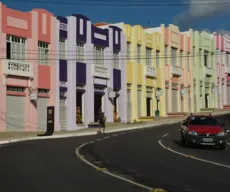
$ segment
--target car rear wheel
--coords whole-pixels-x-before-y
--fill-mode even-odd
[[[223,150],[226,148],[226,144],[225,143],[221,143],[223,144],[220,144],[219,148]]]
[[[182,132],[181,133],[181,144],[184,145],[186,144],[186,142]]]

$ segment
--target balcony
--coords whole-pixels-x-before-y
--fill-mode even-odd
[[[109,77],[108,68],[108,67],[97,65],[93,65],[93,76],[98,77],[104,78],[108,78]]]
[[[34,64],[25,62],[14,60],[6,60],[4,61],[3,70],[3,74],[6,75],[20,76],[23,77],[33,78],[34,74],[33,73],[33,65]]]
[[[209,67],[205,66],[204,68],[204,72],[206,76],[212,76],[213,74],[213,69]]]
[[[225,66],[225,72],[226,74],[230,74],[230,66]]]
[[[172,65],[171,67],[171,71],[172,75],[178,76],[182,76],[182,68],[181,67]]]
[[[150,66],[146,66],[146,76],[149,77],[156,77],[156,69],[154,67]]]

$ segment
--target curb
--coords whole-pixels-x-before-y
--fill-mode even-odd
[[[26,141],[41,140],[55,139],[62,138],[78,137],[83,136],[89,136],[98,134],[95,132],[97,131],[91,131],[89,132],[77,133],[73,134],[57,135],[52,136],[36,137],[29,137],[16,139],[12,139],[0,141],[0,145],[8,144],[13,143]],[[151,124],[143,126],[137,126],[129,127],[119,128],[111,130],[106,131],[106,133],[112,133],[124,131],[128,131],[132,130],[141,129],[150,128],[158,126],[165,124],[174,124],[179,122],[182,120],[174,120],[166,123],[159,123]]]
[[[12,139],[0,141],[0,145],[4,145],[12,143],[27,141],[40,140],[56,139],[63,138],[77,137],[84,136],[90,136],[98,134],[95,132],[97,131],[91,131],[87,132],[79,133],[60,135],[58,135],[39,137],[29,137],[16,139]],[[117,132],[134,130],[139,129],[145,129],[159,126],[163,125],[174,124],[181,122],[182,120],[178,118],[179,119],[172,120],[166,121],[168,122],[155,123],[147,125],[128,127],[119,128],[111,130],[106,131],[106,133],[113,133]],[[219,116],[230,113],[229,111],[227,111],[217,114],[218,115],[212,114],[215,116]],[[187,117],[182,117],[185,118]]]

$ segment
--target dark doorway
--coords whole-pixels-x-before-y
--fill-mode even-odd
[[[146,110],[147,116],[151,116],[151,98],[146,98],[146,106],[147,112]]]
[[[83,111],[82,106],[82,98],[83,92],[78,92],[77,90],[76,99],[76,123],[78,124],[83,123],[83,119],[82,116],[83,118],[82,109]]]
[[[114,116],[114,122],[116,122],[118,118],[117,111],[117,97],[115,97],[114,100],[113,104],[114,102],[114,110],[113,108]]]
[[[102,105],[102,96],[104,95],[98,94],[94,94],[94,121],[97,122],[98,122],[99,118],[99,114],[101,111],[100,112]]]
[[[208,105],[208,96],[210,95],[206,94],[205,95],[205,108],[206,108],[210,107]]]

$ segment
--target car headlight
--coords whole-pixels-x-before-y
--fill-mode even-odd
[[[197,135],[197,132],[193,131],[189,131],[188,134],[193,135]]]
[[[219,136],[224,136],[226,134],[224,132],[220,132],[216,135]]]

